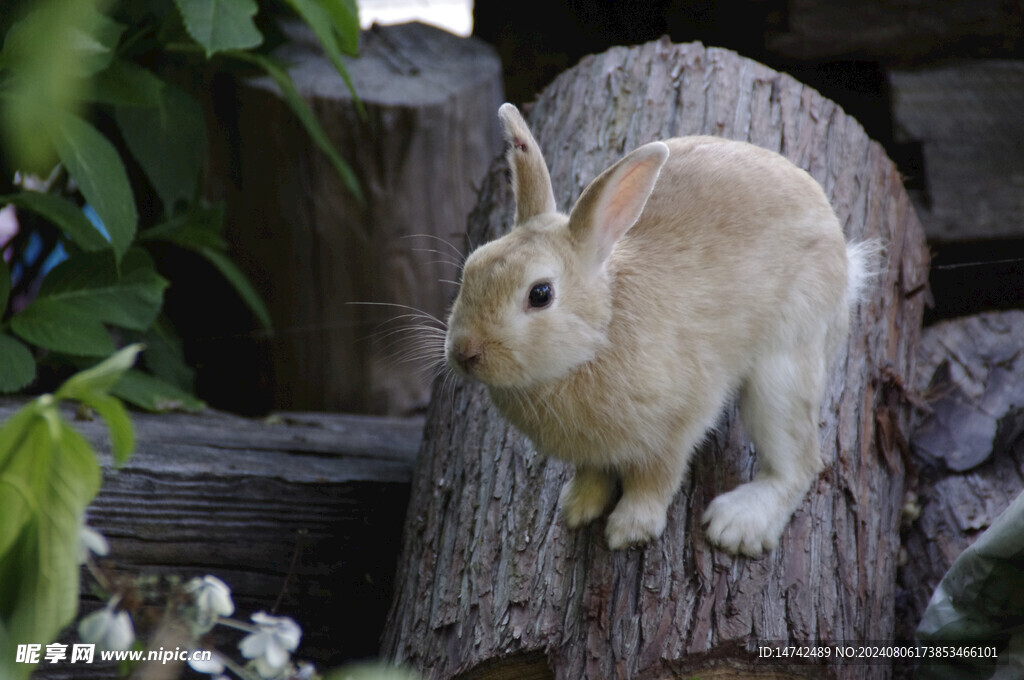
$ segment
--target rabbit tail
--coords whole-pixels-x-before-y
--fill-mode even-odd
[[[884,247],[879,239],[847,243],[847,283],[843,304],[836,309],[836,314],[828,329],[826,340],[826,351],[828,357],[835,357],[847,341],[851,317],[858,304],[867,299],[873,283],[882,271],[882,258]]]
[[[884,248],[880,240],[875,239],[847,244],[847,271],[846,308],[851,311],[858,304],[866,299],[870,285],[882,272],[881,262]]]

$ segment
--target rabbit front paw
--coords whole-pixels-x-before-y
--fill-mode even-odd
[[[645,543],[657,538],[663,533],[666,523],[666,508],[655,508],[652,504],[642,503],[632,503],[620,501],[616,508],[609,516],[606,528],[606,538],[610,549],[615,550],[623,549],[635,544]]]
[[[568,526],[574,529],[589,523],[603,514],[611,498],[615,482],[603,472],[583,468],[577,470],[573,478],[563,486],[560,496],[560,504],[562,517]]]
[[[775,548],[782,532],[789,520],[792,511],[779,492],[769,481],[757,480],[743,485],[714,499],[705,511],[702,522],[705,527],[706,537],[711,543],[732,554],[741,554],[751,557],[757,557]]]

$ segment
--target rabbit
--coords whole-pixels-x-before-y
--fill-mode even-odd
[[[529,438],[539,453],[571,463],[576,471],[559,496],[560,515],[571,529],[600,518],[622,490],[604,528],[608,546],[614,551],[657,539],[665,529],[667,510],[682,481],[692,454],[732,397],[738,396],[741,416],[757,451],[759,470],[753,480],[712,500],[702,518],[707,540],[730,553],[757,556],[772,549],[822,466],[817,421],[830,361],[847,336],[851,310],[869,276],[870,244],[847,244],[837,218],[817,181],[780,155],[747,143],[706,136],[674,138],[641,146],[600,174],[586,187],[567,216],[557,211],[549,174],[536,141],[515,105],[500,107],[515,200],[515,225],[509,233],[474,250],[465,261],[459,290],[450,312],[444,344],[445,361],[455,373],[483,383],[500,414]]]

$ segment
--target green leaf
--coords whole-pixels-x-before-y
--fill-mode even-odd
[[[16,644],[49,642],[73,619],[78,604],[78,531],[85,507],[96,495],[100,482],[99,466],[87,441],[60,419],[55,398],[44,396],[29,404],[11,419],[19,433],[0,432],[0,456],[4,461],[0,474],[0,491],[4,508],[0,547],[0,631],[7,631],[0,640],[0,658],[11,659]],[[9,511],[18,518],[17,523],[8,521]]]
[[[165,316],[161,315],[150,329],[140,336],[147,349],[142,358],[146,369],[154,376],[183,391],[190,394],[194,391],[195,371],[186,363],[183,345],[170,322]]]
[[[42,509],[46,494],[47,480],[47,468],[52,465],[53,435],[33,402],[23,410],[30,411],[30,417],[23,423],[24,431],[17,448],[11,451],[0,477],[0,500],[5,510],[0,531],[0,556],[5,556],[17,549],[17,545]],[[0,584],[0,595],[5,595],[0,602],[0,620],[6,621],[11,613],[8,608],[12,595],[4,592],[9,583]],[[5,573],[0,566],[0,574]]]
[[[91,395],[87,398],[82,400],[102,417],[108,428],[115,465],[119,467],[125,463],[131,455],[135,443],[133,427],[127,412],[119,399],[108,395]]]
[[[83,78],[102,70],[110,63],[125,26],[112,20],[97,10],[91,0],[49,0],[38,4],[36,9],[11,27],[4,41],[3,51],[0,55],[0,65],[12,67],[16,70],[27,68],[63,69],[63,78]]]
[[[43,0],[32,3],[20,3],[25,7],[33,6],[33,10],[9,29],[0,54],[0,68],[6,69],[0,114],[7,166],[43,175],[47,174],[55,161],[54,133],[66,113],[78,109],[89,88],[89,76],[102,69],[111,59],[124,27],[100,13],[92,0]],[[0,13],[6,11],[9,2]]]
[[[138,355],[142,349],[142,345],[134,344],[121,349],[105,360],[88,369],[82,371],[69,378],[57,391],[55,397],[59,399],[71,399],[86,402],[95,395],[105,395],[110,392],[113,387],[134,364]]]
[[[196,412],[205,409],[205,404],[190,394],[155,377],[136,370],[129,370],[112,390],[112,394],[138,407],[149,411],[158,412],[181,410]]]
[[[174,0],[186,29],[190,36],[205,49],[207,57],[226,50],[242,50],[256,47],[262,43],[263,37],[252,19],[259,9],[255,0]]]
[[[12,330],[24,340],[34,345],[61,353],[84,356],[106,356],[115,350],[115,346],[102,322],[90,313],[70,307],[57,300],[37,300],[9,320]]]
[[[361,202],[365,200],[357,179],[350,167],[340,156],[311,110],[298,92],[289,74],[275,61],[262,55],[234,51],[230,54],[237,59],[257,65],[269,75],[277,85],[286,102],[299,119],[316,145],[329,159],[351,193]],[[363,240],[368,240],[367,235],[354,225],[350,225]]]
[[[997,668],[1020,668],[1024,661],[1024,647],[1019,624],[1024,610],[1024,492],[1011,503],[974,542],[958,556],[932,595],[915,634],[923,645],[939,646],[953,644],[961,646],[971,643],[1004,647],[997,658],[950,657],[933,659],[928,667],[929,677],[992,678],[1002,675]]]
[[[38,643],[51,640],[75,617],[78,601],[78,533],[84,509],[97,493],[100,482],[99,466],[88,443],[60,418],[52,399],[50,406],[39,408],[39,415],[30,426],[31,435],[14,456],[29,461],[21,472],[27,473],[17,479],[12,466],[5,480],[18,483],[32,494],[30,506],[31,514],[14,543],[0,558],[0,619],[5,629],[11,632],[11,644]],[[5,656],[14,650],[0,650],[0,656]]]
[[[329,671],[324,677],[324,680],[422,680],[421,676],[411,670],[381,662],[359,662]]]
[[[149,255],[139,248],[134,248],[126,254],[121,264],[121,273],[118,277],[113,260],[107,252],[75,254],[54,268],[43,281],[36,300],[56,300],[90,312],[105,322],[121,327],[136,330],[144,330],[152,324],[161,308],[163,292],[169,283],[156,273],[155,265]]]
[[[74,68],[81,76],[90,76],[104,69],[110,64],[122,35],[127,27],[111,19],[97,10],[94,2],[79,0],[64,1],[64,5],[73,4],[82,9],[82,14],[78,24],[68,37],[69,43],[67,48],[73,55]]]
[[[36,370],[36,364],[32,354],[23,344],[9,335],[0,332],[0,393],[10,393],[18,391],[28,385],[35,378]]]
[[[193,198],[198,187],[199,177],[206,154],[206,129],[202,108],[193,98],[168,83],[162,89],[158,104],[154,107],[119,107],[115,109],[115,118],[128,146],[159,195],[166,213],[171,214],[179,200],[187,202]]]
[[[220,234],[223,222],[223,207],[219,205],[211,208],[198,209],[145,231],[140,236],[140,240],[163,240],[198,253],[210,262],[233,287],[245,303],[255,315],[265,329],[269,330],[273,327],[270,315],[263,300],[245,275],[224,252],[226,245]]]
[[[315,34],[325,53],[345,82],[353,96],[361,114],[364,112],[342,57],[342,53],[355,56],[358,49],[359,31],[358,12],[353,2],[346,0],[287,0],[288,4],[298,13]]]
[[[121,37],[127,27],[113,20],[96,10],[93,2],[79,0],[75,3],[84,9],[81,23],[70,35],[68,48],[74,56],[74,61],[77,72],[83,76],[90,76],[104,69],[111,63]]]
[[[224,213],[223,203],[210,207],[195,207],[189,212],[170,219],[140,233],[139,241],[159,240],[169,242],[184,248],[195,250],[204,247],[225,250],[228,246],[222,236]]]
[[[23,191],[17,194],[0,196],[0,203],[11,204],[35,212],[62,230],[80,248],[87,251],[96,251],[110,248],[111,244],[85,215],[79,207],[67,199],[54,195],[31,191]]]
[[[45,394],[16,412],[0,429],[0,541],[0,678],[25,678],[31,671],[31,665],[14,663],[18,644],[48,644],[76,615],[79,597],[79,534],[86,506],[95,498],[101,484],[99,463],[89,443],[63,420],[58,410],[59,398]],[[130,347],[94,367],[71,378],[58,394],[64,396],[77,395],[98,411],[108,425],[116,460],[123,461],[133,446],[132,428],[122,404],[105,392],[135,358],[139,347]]]
[[[132,62],[123,59],[119,59],[112,62],[109,67],[95,76],[92,83],[92,89],[88,97],[90,101],[116,106],[132,106],[151,107],[160,105],[162,91],[165,83],[150,71]]]
[[[16,539],[27,521],[35,504],[35,485],[28,477],[29,471],[25,469],[33,461],[20,453],[21,449],[32,442],[32,438],[37,432],[33,427],[36,423],[38,405],[36,401],[18,410],[0,429],[0,507],[4,507],[4,512],[0,514],[0,555],[4,554]]]
[[[270,314],[263,300],[242,271],[235,265],[233,261],[220,251],[207,247],[200,247],[196,251],[214,265],[225,279],[230,283],[264,328],[269,331],[273,326]]]
[[[11,329],[28,342],[58,352],[83,356],[106,356],[115,350],[104,323],[135,330],[145,330],[153,323],[162,306],[162,296],[168,282],[157,274],[151,259],[144,251],[133,249],[126,254],[122,264],[122,274],[118,276],[110,251],[75,254],[52,270],[43,281],[36,299],[11,319]]]
[[[125,461],[134,447],[134,435],[131,422],[122,404],[109,394],[130,370],[143,348],[141,344],[133,344],[125,347],[99,363],[74,375],[62,384],[53,397],[57,400],[72,399],[91,406],[106,422],[110,434],[115,461],[119,465]]]
[[[320,4],[331,17],[335,31],[339,38],[342,51],[353,56],[357,55],[360,33],[360,24],[356,0],[318,0]]]
[[[54,140],[54,145],[61,160],[87,200],[95,210],[110,235],[110,241],[119,258],[128,249],[136,230],[137,214],[131,186],[122,161],[113,145],[97,130],[81,118],[70,114],[62,115]]]

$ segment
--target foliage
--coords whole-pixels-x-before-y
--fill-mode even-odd
[[[972,545],[959,555],[934,592],[917,630],[918,639],[927,646],[965,651],[935,659],[919,667],[917,677],[956,680],[1020,677],[1024,669],[1024,631],[1020,628],[1024,617],[1024,494],[1020,494],[1014,501]],[[968,651],[998,647],[999,659]]]
[[[0,59],[0,124],[4,153],[0,155],[0,204],[16,207],[20,233],[6,245],[0,240],[0,393],[21,390],[37,379],[43,361],[76,368],[110,354],[121,342],[142,341],[149,347],[143,359],[147,373],[133,371],[116,393],[143,408],[200,407],[190,396],[192,377],[172,328],[162,313],[164,292],[170,285],[160,259],[168,248],[196,252],[229,282],[263,327],[270,330],[270,316],[253,286],[226,254],[223,208],[202,200],[203,172],[210,132],[198,94],[209,90],[217,73],[266,74],[278,85],[285,100],[354,193],[360,195],[356,180],[294,87],[286,69],[269,55],[278,34],[275,19],[290,13],[307,23],[347,83],[342,54],[354,54],[359,41],[355,0],[121,0],[46,0],[24,3],[20,13],[6,10],[0,26],[6,28]],[[66,253],[66,259],[52,268],[36,252],[40,240],[44,251]]]
[[[17,644],[38,644],[52,639],[73,619],[77,611],[79,578],[79,537],[85,509],[100,487],[100,468],[90,444],[64,420],[58,408],[61,401],[74,400],[94,410],[106,421],[116,464],[123,464],[135,446],[131,421],[120,401],[109,394],[111,389],[134,362],[140,348],[136,345],[127,347],[91,369],[74,375],[53,394],[42,395],[21,409],[0,428],[0,550],[0,677],[13,679],[27,677],[33,666],[15,663]]]
[[[332,671],[325,676],[325,680],[418,680],[419,676],[415,673],[403,668],[386,665],[382,663],[365,663],[346,667]]]

